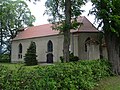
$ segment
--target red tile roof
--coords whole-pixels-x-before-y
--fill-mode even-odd
[[[36,26],[26,28],[26,29],[18,34],[13,40],[27,39],[30,38],[41,37],[46,36],[55,35],[59,34],[59,31],[53,30],[52,30],[51,26],[53,25],[51,24],[46,24],[42,25]],[[77,29],[79,30],[72,30],[72,32],[99,32],[87,18],[83,16],[79,16],[81,17],[78,17],[78,21],[83,23],[83,25],[82,26]]]

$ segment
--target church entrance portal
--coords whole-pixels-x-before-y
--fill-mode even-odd
[[[53,63],[53,54],[52,53],[48,53],[47,56],[47,63]]]

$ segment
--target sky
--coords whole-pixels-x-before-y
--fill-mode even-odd
[[[34,25],[40,25],[49,23],[47,20],[49,16],[47,15],[43,15],[46,8],[45,7],[45,1],[47,0],[41,0],[41,1],[36,3],[36,4],[31,3],[33,2],[26,1],[28,5],[28,6],[30,9],[32,14],[36,17],[36,22],[35,20]],[[84,6],[81,8],[86,11],[80,16],[86,16],[91,23],[94,23],[95,20],[94,21],[94,17],[95,16],[91,15],[88,16],[89,11],[92,7],[92,3],[90,2],[89,2]],[[96,24],[94,24],[94,25],[95,25]]]

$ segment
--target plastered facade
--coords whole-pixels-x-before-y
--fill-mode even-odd
[[[35,42],[36,46],[36,50],[37,58],[38,62],[46,62],[47,56],[46,58],[47,52],[47,44],[49,40],[51,40],[53,44],[53,62],[60,62],[60,56],[63,56],[63,35],[54,35],[50,36],[47,36],[34,38],[21,40],[13,40],[12,43],[12,54],[11,59],[13,63],[16,62],[24,62],[24,59],[23,61],[26,52],[29,46],[31,41]],[[84,60],[98,59],[100,58],[99,45],[100,44],[91,44],[91,43],[89,44],[87,49],[89,49],[86,53],[85,49],[85,41],[88,37],[92,38],[96,38],[94,39],[98,40],[98,33],[91,33],[87,32],[89,33],[72,33],[70,37],[71,37],[70,40],[71,40],[70,43],[70,51],[74,53],[74,55],[78,56],[81,61],[81,59]],[[21,42],[22,46],[22,59],[18,59],[19,47],[18,47]]]

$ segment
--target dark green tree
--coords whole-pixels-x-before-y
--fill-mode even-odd
[[[47,0],[45,4],[46,8],[45,14],[48,14],[50,17],[48,21],[53,24],[53,29],[61,31],[59,32],[62,33],[64,37],[63,48],[63,54],[64,62],[69,62],[69,54],[70,38],[70,29],[74,29],[78,27],[81,24],[77,22],[77,17],[82,14],[80,13],[84,11],[82,9],[81,11],[81,6],[85,4],[86,2],[86,0]]]
[[[107,45],[108,57],[109,60],[112,65],[112,71],[116,74],[120,74],[120,0],[91,0],[91,1],[93,4],[93,8],[90,12],[90,13],[95,15],[97,20],[99,23],[99,27],[102,27],[103,31],[103,32],[105,39]]]
[[[24,60],[26,65],[28,66],[33,65],[37,65],[38,63],[37,59],[35,58],[37,57],[36,52],[36,46],[35,42],[31,42],[29,48],[28,48],[26,53],[25,56]]]

